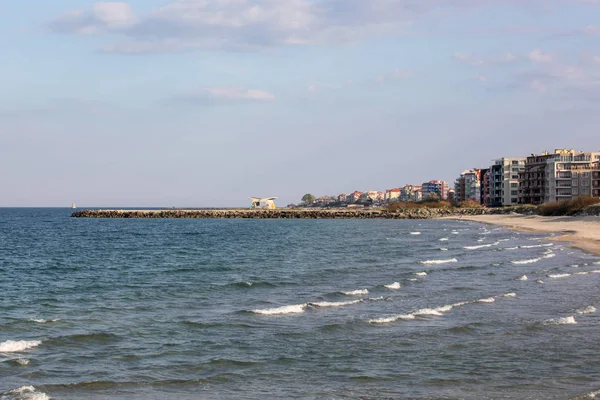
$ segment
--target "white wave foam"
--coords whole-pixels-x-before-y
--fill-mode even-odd
[[[517,247],[507,247],[503,249],[506,250],[512,250],[510,251],[514,250],[518,250],[519,249],[518,245]]]
[[[0,343],[0,353],[21,352],[38,346],[43,342],[39,341],[17,341],[10,340]]]
[[[466,301],[462,302],[455,303],[451,306],[454,307],[459,307],[463,306],[467,304],[469,304],[472,302]]]
[[[418,279],[414,278],[410,278],[407,280],[411,281],[415,282],[413,281],[418,281]]]
[[[523,245],[518,247],[525,249],[539,248],[544,247],[549,247],[554,245],[551,243],[547,243],[547,244],[529,245]]]
[[[499,242],[495,242],[495,243],[486,244],[474,246],[465,246],[464,249],[470,250],[474,250],[483,248],[487,248],[499,245]]]
[[[342,302],[315,302],[307,303],[311,306],[323,308],[334,307],[339,307],[357,304],[362,302],[364,300],[360,299],[358,300]]]
[[[586,275],[590,273],[587,272],[576,272],[575,275]]]
[[[507,293],[503,295],[505,296],[503,297],[516,297],[516,293]]]
[[[416,317],[412,314],[401,314],[403,315],[398,315],[387,317],[383,317],[381,318],[368,320],[369,323],[374,324],[382,324],[394,322],[400,320],[412,320]]]
[[[543,323],[545,325],[562,325],[577,324],[576,320],[575,320],[574,316],[570,316],[568,317],[564,317],[545,320]]]
[[[512,240],[509,238],[506,238],[502,239],[498,239],[499,242],[506,242]]]
[[[542,259],[540,258],[534,258],[536,259],[531,259],[521,260],[511,261],[512,264],[519,265],[529,264],[538,262]]]
[[[303,304],[293,305],[278,307],[279,308],[262,309],[252,310],[253,313],[264,315],[272,315],[293,314],[302,313],[305,311],[307,304]]]
[[[356,296],[365,295],[369,294],[369,291],[366,289],[358,289],[360,290],[355,290],[351,291],[341,292],[345,295],[350,296]]]
[[[425,272],[417,272],[419,273],[415,273],[415,275],[420,276],[427,276],[427,273]]]
[[[17,363],[24,366],[28,365],[31,362],[29,361],[31,360],[22,358],[18,358],[14,360]]]
[[[395,282],[393,283],[388,285],[384,285],[385,288],[393,290],[397,290],[400,289],[401,286],[399,282]]]
[[[546,275],[550,278],[555,279],[563,278],[571,276],[571,274],[565,273],[561,274],[552,274]]]
[[[523,281],[527,281],[528,279],[529,278],[525,275],[524,275],[519,278],[518,279],[518,280]]]
[[[421,235],[421,232],[410,232],[410,235]]]
[[[543,280],[539,279],[538,280],[537,278],[536,283],[541,284],[545,283],[544,282]]]
[[[555,257],[557,255],[553,253],[549,253],[547,254],[546,254],[542,257],[546,259]]]
[[[491,231],[483,231],[485,232],[481,232],[478,234],[482,235],[486,235],[491,233]]]
[[[597,398],[595,397],[600,395],[600,390],[599,390],[592,392],[588,393],[581,398],[585,398],[594,399]]]
[[[437,309],[431,308],[425,308],[416,311],[412,313],[414,316],[424,316],[428,315],[441,316],[442,314],[442,312]]]
[[[58,318],[56,319],[31,319],[30,321],[43,324],[47,323],[51,323],[60,321],[62,319],[58,319]]]
[[[450,239],[448,238],[440,238],[439,241],[447,241]]]
[[[569,267],[574,268],[579,268],[579,265],[575,264],[571,264],[570,266],[569,264]]]
[[[452,231],[451,234],[459,235],[458,234],[460,233],[457,231]]]
[[[592,271],[588,271],[591,273],[600,273],[600,270],[594,270]]]
[[[441,251],[445,252],[448,251],[448,248],[440,248],[440,252]]]
[[[592,263],[595,265],[600,265],[600,261],[596,261]]]
[[[455,258],[451,258],[453,259],[434,260],[421,261],[420,264],[428,265],[437,264],[455,263],[459,261]]]
[[[8,394],[15,396],[12,400],[50,400],[50,397],[46,394],[42,392],[38,392],[33,386],[23,386],[21,388],[9,391]],[[4,395],[1,399],[5,399]]]
[[[576,310],[577,314],[587,314],[594,313],[598,310],[593,306],[588,306],[588,307]]]
[[[486,298],[478,300],[479,303],[491,303],[495,302],[495,298],[493,297],[489,297],[491,298]]]

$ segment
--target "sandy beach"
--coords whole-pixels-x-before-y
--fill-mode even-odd
[[[549,217],[517,215],[483,215],[479,216],[465,216],[461,218],[451,217],[447,219],[459,219],[504,226],[510,229],[519,231],[540,232],[554,233],[558,235],[547,238],[552,241],[557,241],[570,242],[571,247],[577,248],[600,256],[600,217]]]

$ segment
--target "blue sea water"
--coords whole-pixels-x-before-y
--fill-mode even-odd
[[[600,388],[600,316],[600,258],[545,240],[543,235],[520,233],[466,221],[316,220],[163,220],[73,219],[68,209],[0,209],[0,400],[89,399],[548,399],[589,398]]]

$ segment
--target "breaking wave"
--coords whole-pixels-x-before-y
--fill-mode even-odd
[[[533,258],[535,259],[531,259],[521,260],[511,261],[512,264],[519,265],[529,264],[538,262],[542,259],[540,258]]]
[[[307,304],[310,306],[322,308],[339,307],[357,304],[363,302],[362,298],[357,300],[342,302],[311,302]]]
[[[570,317],[565,317],[549,319],[544,321],[542,325],[564,325],[577,324],[576,320],[575,320],[574,316],[568,316]]]
[[[527,275],[524,275],[520,277],[519,276],[518,280],[523,281],[527,281],[528,279]]]
[[[42,392],[38,392],[33,386],[23,386],[21,388],[9,391],[1,395],[0,399],[5,400],[50,400],[50,397],[46,394]]]
[[[388,285],[384,285],[385,288],[393,290],[397,290],[400,289],[401,286],[399,282],[395,282],[393,283]]]
[[[421,232],[411,232],[408,234],[413,235],[421,235]]]
[[[365,295],[369,294],[369,291],[366,289],[361,289],[357,290],[341,292],[345,295],[350,296],[356,296]]]
[[[576,310],[577,314],[587,314],[594,313],[597,311],[595,307],[593,306],[588,306],[588,307]]]
[[[275,308],[263,309],[252,310],[251,312],[256,314],[265,315],[275,315],[294,314],[303,313],[307,306],[306,302],[305,304],[292,305],[279,307]]]
[[[420,264],[429,265],[438,264],[455,263],[459,261],[455,258],[451,258],[453,259],[434,260],[431,260],[421,261]]]
[[[565,273],[561,274],[552,274],[546,275],[550,278],[555,279],[563,278],[571,276],[571,274]]]
[[[500,244],[499,242],[495,242],[495,243],[486,244],[473,246],[465,246],[464,249],[470,250],[474,250],[478,249],[487,248],[499,245]]]
[[[425,272],[419,272],[414,274],[417,276],[427,276],[427,273]]]
[[[0,353],[22,352],[29,349],[39,346],[43,342],[39,341],[17,341],[9,340],[4,342],[0,343]]]

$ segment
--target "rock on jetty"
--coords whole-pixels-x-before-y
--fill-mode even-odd
[[[414,208],[391,211],[383,209],[349,209],[345,208],[335,209],[278,209],[274,210],[258,209],[237,209],[217,210],[213,209],[199,210],[165,209],[161,210],[85,210],[74,212],[71,217],[82,218],[191,218],[204,219],[215,218],[238,219],[431,219],[467,215],[502,214],[506,214],[511,212],[526,213],[525,210],[510,209],[460,208],[442,208],[438,209],[428,208]]]

